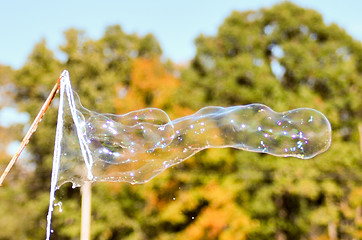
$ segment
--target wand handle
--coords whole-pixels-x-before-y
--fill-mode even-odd
[[[63,76],[60,76],[48,97],[41,108],[39,112],[28,131],[24,137],[21,143],[21,144],[7,166],[0,178],[0,185],[1,187],[4,180],[19,157],[21,153],[25,147],[28,143],[32,135],[36,130],[45,113],[58,91],[60,87],[60,82]]]

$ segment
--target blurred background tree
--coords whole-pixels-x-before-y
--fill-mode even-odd
[[[78,92],[85,107],[100,112],[122,113],[145,107],[163,108],[173,118],[190,114],[202,107],[210,105],[230,106],[260,102],[279,112],[301,107],[314,108],[326,114],[332,124],[333,140],[331,148],[325,153],[311,160],[283,158],[228,149],[212,149],[205,151],[166,171],[147,184],[134,186],[123,183],[110,183],[94,184],[92,203],[92,239],[330,239],[362,239],[362,166],[357,125],[362,121],[362,45],[335,24],[326,25],[318,12],[286,2],[267,9],[233,13],[227,17],[215,36],[200,35],[195,41],[197,53],[188,66],[179,66],[163,59],[160,45],[152,34],[141,36],[126,33],[117,25],[108,27],[101,39],[88,39],[85,33],[76,29],[70,29],[64,33],[66,41],[60,48],[66,56],[66,62],[59,61],[46,46],[45,40],[36,45],[26,64],[16,71],[6,67],[0,67],[0,80],[15,85],[10,95],[22,110],[34,117],[62,69],[70,70],[73,88]],[[55,131],[57,102],[55,102],[32,139],[28,148],[31,155],[29,161],[35,169],[27,170],[20,162],[12,173],[14,180],[7,182],[0,192],[0,226],[7,226],[0,233],[0,239],[40,239],[44,237],[52,157],[52,146]],[[52,239],[78,239],[80,228],[80,194],[69,185],[64,185],[57,194],[63,203],[63,212],[54,214]],[[19,139],[20,131],[13,129],[5,129],[0,134],[7,134],[10,140]]]

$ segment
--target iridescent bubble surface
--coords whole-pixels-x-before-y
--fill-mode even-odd
[[[88,110],[82,106],[79,99],[72,89],[68,71],[64,70],[61,75],[60,96],[54,152],[50,198],[47,220],[47,234],[46,239],[50,239],[52,213],[54,208],[55,194],[56,189],[66,182],[72,182],[74,187],[82,185],[86,181],[94,182],[101,181],[128,182],[132,184],[145,183],[168,168],[185,160],[201,150],[208,148],[221,148],[230,147],[250,151],[264,153],[284,157],[295,157],[305,159],[311,158],[327,150],[331,143],[331,127],[329,122],[323,114],[313,109],[302,108],[280,113],[276,112],[263,104],[252,104],[244,106],[222,107],[205,107],[194,114],[171,121],[167,114],[160,109],[150,108],[132,112],[123,115],[101,114]]]
[[[90,111],[81,106],[77,96],[75,102],[77,120],[79,127],[78,131],[83,139],[85,152],[79,149],[82,141],[76,133],[76,127],[67,104],[65,104],[64,123],[66,127],[63,135],[62,150],[58,185],[70,181],[77,185],[81,185],[85,181],[114,181],[135,183],[145,183],[166,169],[185,160],[201,150],[208,148],[221,148],[230,147],[248,151],[264,153],[284,157],[293,157],[308,159],[327,150],[331,142],[331,127],[329,122],[323,114],[313,109],[302,108],[280,113],[276,112],[263,104],[253,104],[242,106],[224,107],[205,107],[194,114],[171,121],[166,113],[160,109],[150,108],[132,112],[123,115],[101,114]],[[85,165],[84,152],[89,157]]]

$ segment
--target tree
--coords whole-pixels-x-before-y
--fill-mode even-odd
[[[179,85],[179,81],[166,68],[160,61],[158,57],[156,58],[138,58],[134,59],[131,69],[130,78],[131,80],[128,86],[124,86],[120,85],[118,88],[122,98],[118,98],[116,104],[118,113],[126,113],[130,111],[133,111],[152,106],[158,108],[166,110],[172,109],[172,104],[169,100],[175,93],[176,90]]]
[[[121,114],[142,107],[156,107],[164,109],[173,119],[191,113],[207,105],[231,106],[256,102],[263,103],[278,111],[285,111],[300,107],[312,107],[326,114],[331,121],[333,129],[333,142],[330,150],[312,160],[300,160],[239,151],[231,149],[209,149],[166,171],[148,183],[136,186],[123,183],[98,183],[93,187],[92,210],[92,239],[338,239],[361,239],[361,199],[362,170],[356,123],[361,122],[361,97],[362,46],[336,25],[325,25],[320,13],[286,2],[259,11],[234,12],[226,19],[215,36],[200,35],[195,41],[197,52],[190,64],[181,70],[170,61],[161,61],[162,50],[156,39],[150,34],[143,36],[125,33],[118,25],[108,27],[100,40],[89,39],[84,32],[72,28],[65,32],[65,42],[60,48],[66,56],[65,62],[56,59],[43,41],[36,45],[26,64],[17,71],[0,71],[0,79],[9,78],[16,88],[14,99],[22,110],[34,117],[62,69],[70,70],[73,88],[79,93],[83,105],[93,111]],[[8,226],[0,234],[1,239],[25,238],[38,239],[44,237],[52,154],[49,144],[54,141],[57,105],[55,101],[31,141],[29,148],[34,169],[23,179],[16,178],[16,184],[9,183],[0,194],[0,225]],[[57,194],[63,205],[63,213],[54,212],[53,237],[57,239],[77,239],[79,235],[80,215],[80,194],[68,184],[61,187]],[[14,198],[18,204],[13,207]]]
[[[12,102],[12,98],[13,98],[11,90],[12,88],[11,81],[13,73],[13,70],[9,67],[7,67],[0,65],[0,84],[1,88],[0,93],[0,110],[3,110],[4,107],[9,107],[14,104]],[[11,123],[9,127],[5,124],[1,124],[0,129],[1,129],[0,133],[1,135],[0,139],[1,139],[0,149],[1,157],[0,162],[1,164],[6,162],[11,156],[9,156],[6,149],[11,142],[14,141],[14,132],[17,132],[16,127],[12,126],[12,124]]]
[[[332,239],[350,235],[351,216],[346,216],[341,205],[356,209],[348,205],[348,196],[361,182],[361,167],[359,163],[357,123],[361,121],[361,113],[362,107],[360,98],[362,94],[361,75],[361,44],[353,39],[343,30],[334,24],[327,26],[318,12],[302,8],[288,2],[276,5],[269,9],[262,9],[257,11],[233,12],[220,27],[216,36],[207,36],[201,35],[196,39],[197,53],[189,68],[182,72],[182,96],[186,91],[190,97],[177,99],[181,105],[195,109],[207,105],[237,105],[258,102],[263,103],[278,111],[283,111],[300,107],[311,107],[325,113],[332,123],[333,133],[333,145],[328,152],[310,161],[301,161],[289,159],[278,159],[268,156],[252,156],[247,153],[234,153],[225,159],[232,158],[237,176],[245,176],[244,189],[240,194],[243,200],[241,205],[247,209],[249,216],[260,221],[260,228],[250,235],[250,239],[297,239],[314,237],[320,231]],[[209,155],[199,156],[205,163]],[[353,231],[357,232],[358,226],[354,224]]]
[[[27,62],[22,68],[8,75],[16,90],[14,97],[22,111],[28,112],[33,119],[63,68],[70,70],[73,87],[78,91],[84,106],[100,112],[111,112],[116,113],[117,85],[131,85],[131,68],[135,58],[158,58],[162,51],[156,39],[150,34],[140,37],[135,34],[127,34],[123,32],[119,25],[107,27],[103,37],[98,40],[88,39],[84,32],[74,29],[70,29],[64,33],[66,42],[60,48],[67,57],[66,62],[63,63],[56,59],[51,50],[47,48],[45,39],[36,45]],[[54,141],[54,137],[57,115],[57,106],[56,102],[48,109],[47,113],[28,146],[31,156],[31,161],[35,168],[24,181],[19,180],[19,187],[15,188],[11,185],[6,185],[14,190],[1,199],[2,205],[7,206],[12,203],[13,196],[19,192],[22,197],[16,212],[27,212],[30,214],[24,214],[22,220],[24,224],[16,225],[16,221],[0,234],[0,238],[20,238],[24,237],[38,239],[44,237],[45,227],[44,223],[47,207],[53,149],[49,147],[49,143]],[[57,221],[58,215],[61,220],[62,214],[55,212],[53,228],[62,230],[53,234],[56,239],[67,239],[79,236],[80,211],[76,214],[80,204],[78,191],[72,190],[71,186],[65,185],[59,193],[59,197],[64,203],[64,214],[68,213],[69,218],[65,221]],[[13,213],[4,208],[5,213],[0,217],[5,223]],[[103,205],[93,205],[95,215],[105,210]],[[1,74],[2,79],[7,77],[5,70]],[[96,223],[94,229],[96,237],[98,232]],[[93,201],[98,201],[96,196]],[[118,213],[122,216],[122,211]]]

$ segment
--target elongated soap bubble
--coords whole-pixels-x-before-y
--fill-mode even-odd
[[[50,239],[52,212],[54,208],[55,192],[64,182],[72,182],[74,186],[80,186],[86,181],[94,182],[99,181],[128,182],[132,184],[138,184],[145,183],[168,168],[185,160],[201,150],[209,148],[223,148],[227,147],[285,157],[295,157],[303,159],[309,159],[327,150],[331,143],[331,127],[329,122],[323,114],[307,107],[279,113],[262,104],[253,104],[242,106],[224,107],[205,107],[194,114],[171,121],[168,115],[160,109],[150,108],[132,112],[122,115],[102,114],[91,111],[82,106],[77,95],[72,89],[68,72],[63,70],[60,87],[60,96],[54,152],[50,199],[47,221],[47,235],[46,239]]]
[[[150,108],[132,112],[123,115],[101,114],[88,110],[82,106],[77,95],[71,91],[67,91],[74,99],[73,116],[70,103],[64,103],[64,131],[62,145],[62,152],[60,160],[59,186],[65,182],[72,182],[76,185],[80,185],[85,181],[107,181],[137,183],[145,183],[166,169],[185,160],[201,150],[208,148],[223,148],[227,147],[285,157],[293,157],[308,159],[327,150],[331,142],[331,127],[329,122],[323,114],[307,107],[279,113],[262,104],[253,104],[242,106],[224,107],[205,107],[194,114],[171,121],[167,114],[160,109]]]

